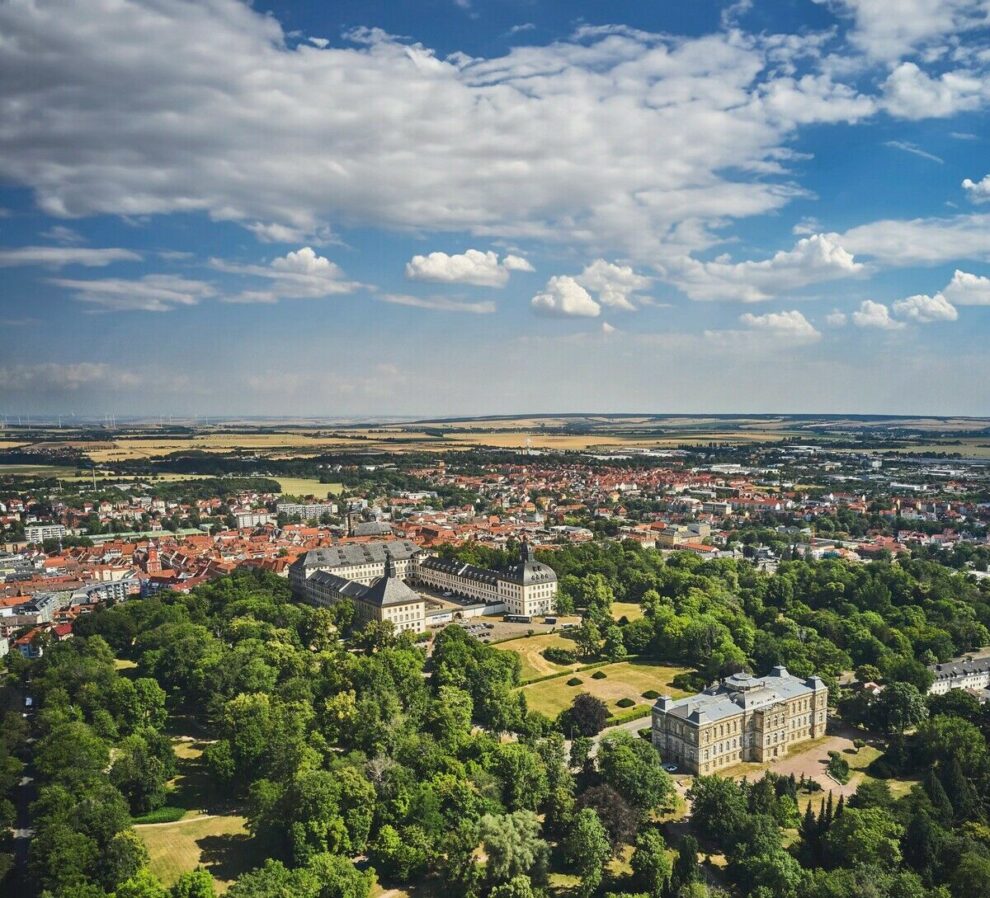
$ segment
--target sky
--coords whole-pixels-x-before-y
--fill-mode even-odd
[[[990,0],[765,0],[758,2],[427,0],[243,3],[238,0],[0,0],[0,414],[127,415],[443,416],[557,412],[702,412],[990,415]]]

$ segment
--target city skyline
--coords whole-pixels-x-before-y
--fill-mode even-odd
[[[909,10],[884,0],[700,3],[686,7],[437,0],[414,4],[277,2],[264,9],[233,0],[9,3],[0,5],[0,330],[0,415],[429,417],[549,412],[986,414],[990,404],[986,346],[990,330],[990,139],[990,27],[982,0],[912,0]]]

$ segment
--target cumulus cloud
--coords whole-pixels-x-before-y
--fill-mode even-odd
[[[988,89],[983,78],[977,74],[962,70],[945,72],[933,78],[912,62],[904,62],[894,69],[884,83],[884,105],[887,111],[895,116],[913,120],[927,118],[943,118],[979,108],[986,98]]]
[[[245,289],[238,293],[222,297],[223,301],[233,303],[275,303],[282,299],[319,299],[334,295],[353,293],[365,285],[347,279],[338,265],[309,247],[304,247],[273,260],[268,266],[233,263],[215,258],[210,261],[213,268],[226,273],[261,279],[267,282],[265,286]]]
[[[891,317],[889,308],[884,304],[869,300],[864,300],[858,310],[852,313],[852,321],[856,326],[866,328],[874,328],[886,330],[895,330],[902,329],[905,325]]]
[[[964,179],[961,186],[968,192],[972,201],[980,203],[990,201],[990,174],[983,177],[980,181],[974,181],[968,178]]]
[[[958,311],[942,294],[938,293],[933,296],[923,295],[915,295],[893,303],[894,313],[900,317],[924,324],[936,322],[953,321],[958,320]]]
[[[450,255],[444,252],[434,252],[427,255],[416,255],[406,264],[405,273],[408,279],[446,283],[468,284],[477,286],[502,287],[508,282],[511,271],[534,271],[532,265],[524,258],[514,255],[507,255],[500,261],[496,252],[468,249],[464,253]]]
[[[990,306],[990,278],[965,272],[957,269],[950,282],[941,292],[947,299],[955,305],[972,306]]]
[[[673,275],[675,282],[691,298],[697,300],[725,300],[747,302],[759,302],[816,283],[859,274],[864,269],[844,247],[837,235],[817,234],[798,241],[792,250],[780,251],[767,260],[734,263],[723,257],[710,262],[687,259]]]
[[[536,314],[553,317],[597,317],[600,313],[601,307],[581,285],[571,276],[554,276],[549,279],[542,292],[531,298],[531,306]]]
[[[102,267],[118,261],[136,261],[142,259],[139,254],[129,250],[117,248],[84,248],[64,246],[29,246],[16,248],[0,249],[0,267],[23,266],[45,266],[58,268],[69,265],[79,265],[87,267]]]
[[[958,259],[990,259],[990,215],[959,215],[954,217],[880,220],[855,227],[841,234],[829,235],[857,256],[865,256],[885,265],[902,266],[937,264]]]
[[[54,0],[0,4],[0,67],[7,75],[0,104],[0,178],[31,190],[43,211],[61,217],[107,214],[134,216],[196,211],[249,227],[263,240],[295,241],[331,222],[338,228],[367,226],[548,239],[618,249],[638,261],[697,250],[713,242],[713,226],[778,209],[801,193],[785,169],[796,128],[819,121],[859,121],[873,113],[875,102],[811,67],[822,46],[822,35],[745,35],[735,30],[683,38],[624,29],[588,29],[546,46],[520,46],[492,59],[456,53],[445,56],[370,28],[351,33],[343,46],[288,38],[276,17],[234,0],[139,2]]]
[[[838,310],[834,310],[826,316],[826,323],[831,327],[842,327],[846,325],[848,321],[848,316],[844,313]]]
[[[602,259],[598,259],[585,267],[583,272],[574,279],[583,287],[597,294],[598,302],[602,305],[632,311],[636,308],[632,300],[635,293],[648,289],[652,282],[651,278],[638,274],[629,266],[620,266]]]
[[[850,37],[852,42],[871,58],[880,61],[894,61],[934,42],[942,43],[946,37],[986,24],[986,7],[983,0],[836,0],[835,8],[848,12],[853,18],[854,24]]]
[[[820,340],[821,334],[801,312],[796,310],[792,310],[760,315],[746,313],[740,316],[740,322],[752,329],[768,332],[791,341],[810,342]]]
[[[475,314],[493,314],[496,310],[496,305],[494,301],[467,302],[446,297],[438,296],[424,298],[405,294],[385,293],[376,295],[377,299],[387,303],[434,311]]]
[[[113,278],[97,279],[76,279],[52,278],[51,283],[71,291],[74,299],[106,311],[134,311],[167,312],[179,307],[196,305],[203,299],[217,295],[215,288],[204,282],[171,275],[152,274],[136,279]]]

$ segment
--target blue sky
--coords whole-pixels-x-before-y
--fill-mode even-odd
[[[990,413],[987,340],[990,335],[990,1],[979,0],[786,0],[758,3],[537,3],[524,0],[243,4],[234,0],[7,0],[0,13],[0,413],[231,415],[448,415],[552,411]]]

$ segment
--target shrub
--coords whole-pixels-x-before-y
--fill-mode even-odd
[[[654,700],[658,699],[660,694],[656,691],[651,689],[646,691],[647,692],[642,693],[642,697],[650,700]]]
[[[578,659],[576,653],[572,650],[556,647],[544,648],[541,653],[545,659],[553,663],[565,665],[576,663]]]
[[[853,739],[853,746],[857,751],[861,749],[866,745],[865,740],[860,738]]]
[[[566,685],[574,687],[582,684],[584,682],[580,678],[576,677],[571,677],[573,678],[568,679]]]
[[[827,769],[828,773],[837,781],[844,784],[848,781],[850,773],[849,762],[836,751],[830,751]]]
[[[605,672],[601,670],[596,670],[591,676],[592,679],[598,680],[605,679],[607,676]]]
[[[622,698],[616,702],[618,707],[623,708],[628,708],[633,707],[636,703],[633,699],[627,698]]]
[[[637,734],[642,738],[648,741],[652,741],[652,727],[645,727],[637,730]]]

